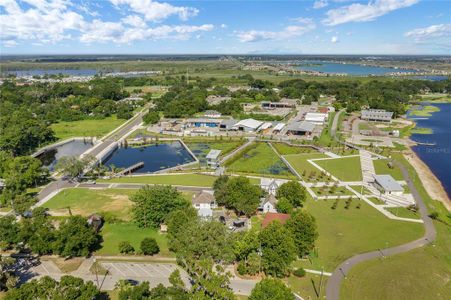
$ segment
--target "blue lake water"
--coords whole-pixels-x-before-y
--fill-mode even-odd
[[[416,134],[412,135],[412,139],[419,142],[437,143],[435,146],[424,146],[420,145],[412,148],[417,154],[429,167],[432,171],[442,183],[449,197],[451,194],[451,114],[451,104],[433,104],[441,109],[441,111],[433,113],[428,119],[416,120],[418,127],[424,127],[433,129],[433,134],[426,135]]]
[[[119,148],[103,163],[108,166],[113,165],[122,168],[126,168],[142,161],[145,165],[143,167],[135,171],[135,173],[143,173],[154,172],[163,169],[173,167],[194,161],[194,159],[183,145],[179,141],[168,143],[156,144],[140,147],[135,147]]]
[[[97,74],[99,72],[95,69],[35,69],[31,70],[25,70],[7,71],[3,73],[8,74],[14,74],[17,76],[35,76],[52,75],[56,75],[60,74],[74,76],[93,76]]]
[[[79,156],[93,146],[91,142],[79,140],[72,141],[56,147],[56,148],[43,153],[36,158],[40,159],[42,162],[44,167],[48,168],[52,172],[54,169],[56,164],[61,157],[68,156]]]
[[[415,70],[410,70],[398,69],[382,67],[371,66],[367,66],[356,64],[345,64],[329,62],[313,61],[304,61],[297,67],[299,70],[312,71],[316,71],[326,73],[345,73],[349,75],[365,76],[370,75],[384,75],[388,73],[397,72],[415,72]]]

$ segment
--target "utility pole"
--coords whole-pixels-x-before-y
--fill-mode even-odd
[[[319,287],[318,298],[322,297],[321,296],[322,283],[323,279],[324,268],[322,268],[321,273]]]
[[[93,260],[94,261],[94,265],[96,278],[97,284],[97,288],[100,289],[98,275],[97,266],[97,262],[95,257]]]

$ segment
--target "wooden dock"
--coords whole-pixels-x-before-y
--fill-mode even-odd
[[[142,161],[141,161],[117,173],[116,176],[120,176],[124,175],[129,174],[134,171],[144,166],[144,162]]]

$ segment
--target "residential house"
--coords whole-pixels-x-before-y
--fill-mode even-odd
[[[212,191],[203,191],[198,194],[194,196],[193,197],[192,204],[194,208],[198,211],[198,216],[202,217],[203,218],[209,218],[213,217],[213,209],[217,207],[217,205],[215,201],[215,198]]]
[[[276,195],[277,189],[283,184],[289,181],[287,180],[281,179],[261,178],[260,183],[260,187],[269,194]]]

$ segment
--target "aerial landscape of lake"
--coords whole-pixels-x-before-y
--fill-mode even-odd
[[[451,195],[451,176],[449,176],[449,172],[451,169],[451,133],[449,129],[451,128],[451,104],[433,104],[441,109],[439,110],[441,111],[433,113],[431,117],[423,119],[419,119],[415,120],[418,127],[432,128],[433,132],[432,134],[413,134],[412,139],[419,142],[431,143],[435,143],[435,146],[430,146],[420,145],[413,147],[413,149],[421,159],[421,160],[427,164],[432,171],[442,183],[448,195]]]
[[[65,143],[45,152],[37,157],[39,159],[42,161],[44,167],[48,168],[51,171],[53,171],[58,161],[61,157],[68,156],[78,156],[85,152],[94,145],[91,142],[82,140],[75,140]]]
[[[173,167],[194,161],[194,159],[183,145],[178,141],[137,147],[123,147],[116,150],[104,163],[106,165],[111,167],[113,165],[120,168],[126,168],[140,162],[144,162],[144,167],[137,169],[135,173],[146,173],[158,171],[162,169]]]
[[[320,61],[304,61],[296,67],[297,69],[307,71],[314,71],[326,73],[345,73],[349,75],[361,76],[372,75],[384,75],[388,73],[399,72],[405,73],[410,72],[414,72],[417,70],[409,69],[399,69],[383,67],[369,66],[357,64],[349,64],[339,63]]]

